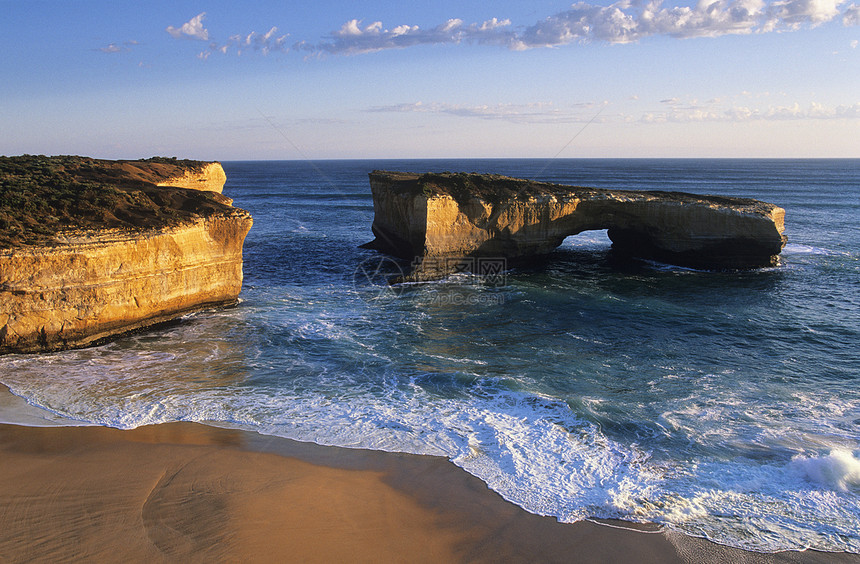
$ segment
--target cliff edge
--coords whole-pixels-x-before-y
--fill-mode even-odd
[[[608,190],[537,182],[495,175],[442,173],[417,174],[400,172],[375,171],[369,174],[374,204],[373,241],[365,246],[406,259],[436,257],[497,257],[513,260],[548,254],[567,237],[588,230],[607,229],[615,251],[637,257],[654,259],[673,264],[711,269],[745,269],[775,265],[784,244],[784,210],[775,205],[750,199],[695,195],[675,192]]]
[[[168,320],[199,309],[235,303],[242,286],[242,243],[253,222],[248,212],[232,206],[232,200],[219,194],[227,177],[219,163],[158,158],[136,161],[110,161],[71,156],[53,157],[29,156],[0,157],[0,353],[45,351],[81,347],[103,339]]]

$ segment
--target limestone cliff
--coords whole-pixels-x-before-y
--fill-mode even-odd
[[[180,187],[221,193],[226,180],[226,175],[220,163],[217,162],[208,163],[202,168],[198,170],[188,169],[184,170],[181,176],[170,177],[157,183],[156,186],[171,187]]]
[[[10,163],[13,158],[0,158],[0,229],[0,293],[0,353],[44,351],[85,346],[98,340],[174,318],[198,309],[235,303],[242,286],[242,246],[253,220],[246,211],[231,206],[231,200],[219,194],[226,178],[220,164],[157,158],[146,161],[99,161],[77,157],[30,157]],[[9,204],[24,201],[24,213]],[[32,203],[35,196],[48,207]],[[214,189],[200,192],[200,186]]]
[[[638,257],[657,259],[674,264],[706,268],[753,268],[776,264],[784,243],[784,210],[778,206],[750,199],[703,196],[672,192],[607,190],[543,183],[492,175],[466,174],[427,174],[375,171],[370,176],[375,214],[372,229],[376,239],[367,246],[404,258],[425,257],[502,257],[515,260],[550,253],[567,237],[587,230],[606,229],[616,251]]]

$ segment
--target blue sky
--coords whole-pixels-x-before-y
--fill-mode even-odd
[[[105,158],[136,158],[160,155],[219,160],[250,159],[461,157],[860,157],[860,5],[849,0],[707,0],[698,3],[629,1],[431,2],[230,2],[218,0],[155,2],[50,2],[1,0],[0,39],[4,55],[0,60],[0,154],[82,154]]]

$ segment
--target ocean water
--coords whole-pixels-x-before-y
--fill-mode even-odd
[[[264,433],[323,444],[445,456],[524,509],[570,522],[593,517],[649,521],[725,544],[760,551],[807,549],[860,552],[860,160],[403,160],[397,161],[226,162],[226,194],[254,215],[255,224],[245,243],[245,284],[238,307],[196,314],[169,325],[94,348],[45,355],[0,357],[0,382],[33,405],[73,419],[122,428],[179,420],[234,424]],[[613,257],[605,232],[588,232],[567,239],[545,262],[507,271],[499,284],[458,277],[435,283],[387,287],[375,275],[395,273],[402,265],[357,246],[370,240],[373,212],[367,173],[373,169],[488,172],[605,188],[674,190],[759,198],[785,207],[788,241],[779,267],[743,272],[708,272]]]

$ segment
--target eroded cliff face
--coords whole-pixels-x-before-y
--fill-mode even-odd
[[[707,268],[754,268],[775,264],[784,245],[784,210],[775,205],[748,199],[661,192],[605,190],[540,183],[492,175],[462,174],[417,174],[376,171],[370,174],[375,214],[372,230],[377,239],[367,246],[404,258],[425,257],[502,257],[513,260],[550,253],[567,237],[587,230],[606,229],[616,251],[639,257],[656,259],[675,264]]]
[[[181,176],[173,176],[155,184],[158,186],[167,187],[177,187],[216,192],[221,193],[226,180],[226,175],[221,164],[217,162],[207,163],[201,170],[186,170],[182,172]]]
[[[132,205],[142,201],[139,208],[111,216],[110,228],[95,229],[91,216],[79,226],[53,233],[47,242],[31,243],[24,236],[0,249],[0,353],[46,351],[85,346],[103,339],[172,319],[196,310],[235,303],[242,288],[242,252],[244,240],[253,222],[249,212],[230,206],[231,200],[219,194],[199,195],[188,188],[220,191],[226,178],[219,163],[201,163],[189,167],[167,163],[97,161],[107,164],[93,175],[101,182],[121,175],[130,186],[117,197],[130,192]],[[156,182],[168,187],[156,189]]]
[[[93,236],[68,236],[66,244],[51,248],[7,250],[0,255],[0,352],[31,352],[84,346],[105,337],[161,322],[203,308],[235,303],[242,286],[242,243],[252,223],[249,213],[238,210],[233,215],[202,218],[190,224],[141,234],[105,233]]]

